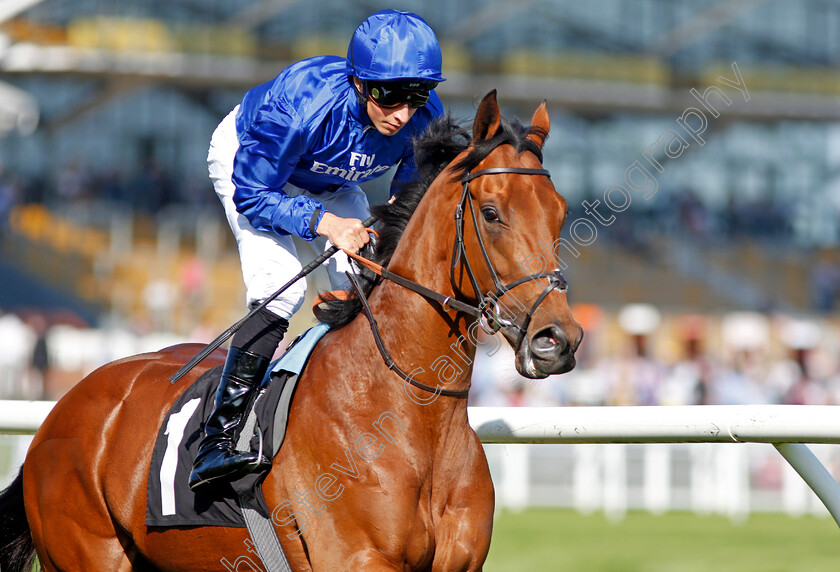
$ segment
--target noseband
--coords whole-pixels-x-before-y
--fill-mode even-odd
[[[514,350],[519,351],[534,312],[552,290],[567,291],[567,283],[559,270],[539,273],[523,277],[506,284],[500,280],[488,254],[478,226],[473,197],[469,190],[469,182],[481,176],[501,174],[543,175],[550,177],[549,171],[542,169],[507,167],[495,167],[467,173],[462,177],[463,189],[462,196],[455,212],[456,236],[450,268],[450,281],[455,291],[461,291],[454,276],[460,261],[466,271],[477,299],[481,315],[480,325],[486,333],[493,335],[501,329],[513,330],[516,340]],[[521,325],[501,316],[500,297],[517,286],[542,278],[548,278],[548,284],[525,315]],[[464,212],[468,204],[481,253],[496,290],[484,295],[479,285],[467,255],[464,240]]]
[[[392,272],[378,264],[349,251],[343,250],[349,257],[378,275],[440,304],[445,312],[451,309],[479,318],[480,327],[491,336],[502,329],[515,331],[516,342],[514,350],[518,351],[524,339],[533,314],[538,307],[553,290],[566,291],[567,283],[559,271],[543,272],[526,276],[504,285],[493,266],[478,227],[473,198],[469,190],[469,182],[480,176],[499,174],[550,175],[548,170],[511,167],[493,167],[465,174],[462,178],[463,190],[461,199],[455,210],[456,236],[450,267],[450,281],[456,293],[461,291],[455,279],[455,272],[460,262],[466,271],[478,302],[477,306],[446,296]],[[346,273],[362,305],[362,311],[368,319],[377,346],[386,364],[393,371],[410,384],[431,393],[454,397],[465,397],[469,390],[449,390],[431,386],[418,382],[398,367],[384,345],[382,338],[363,291],[353,273]],[[526,314],[521,325],[502,316],[502,309],[499,301],[509,290],[526,283],[543,278],[548,279],[548,284]],[[487,295],[483,293],[467,256],[464,240],[464,213],[468,204],[480,250],[496,289]]]

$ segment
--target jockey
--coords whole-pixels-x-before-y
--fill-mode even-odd
[[[397,165],[390,193],[414,176],[415,167],[411,144],[412,137],[422,132],[432,119],[442,114],[442,104],[433,89],[441,80],[442,53],[434,33],[422,18],[412,13],[388,9],[372,14],[355,30],[345,59],[335,56],[314,57],[293,64],[274,79],[247,92],[238,106],[219,124],[212,137],[208,155],[209,174],[237,242],[249,306],[256,307],[302,269],[291,235],[300,237],[320,250],[334,246],[356,252],[370,240],[361,221],[369,216],[368,200],[358,184],[376,178]],[[235,451],[235,443],[251,403],[293,315],[303,303],[307,284],[301,280],[251,317],[234,335],[215,397],[215,409],[209,417],[189,481],[192,490],[218,480],[232,480],[270,462],[254,453]],[[340,288],[347,278],[343,274],[349,267],[349,260],[341,251],[328,261],[327,269],[333,288]]]

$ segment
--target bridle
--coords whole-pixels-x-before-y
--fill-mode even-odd
[[[495,167],[467,173],[462,177],[463,189],[462,196],[455,213],[456,229],[456,239],[450,266],[450,281],[455,291],[460,291],[455,276],[456,267],[461,259],[477,298],[482,320],[480,324],[486,333],[493,335],[501,329],[516,330],[516,342],[514,350],[518,352],[534,312],[551,291],[557,289],[564,292],[567,288],[567,283],[559,270],[534,274],[517,279],[507,284],[503,284],[491,262],[478,226],[474,203],[469,187],[469,182],[483,175],[508,174],[543,175],[550,177],[549,171],[542,169],[507,167]],[[518,325],[502,316],[499,301],[504,294],[517,286],[546,277],[550,282],[526,314],[522,324]],[[464,240],[464,209],[468,204],[481,253],[494,284],[496,290],[485,296],[480,288],[467,256]]]
[[[491,336],[502,329],[514,331],[516,341],[514,350],[519,351],[534,312],[553,290],[565,291],[568,285],[559,270],[528,275],[505,284],[501,281],[491,261],[480,232],[475,211],[474,201],[469,189],[469,183],[480,176],[502,174],[544,175],[550,177],[549,170],[512,167],[494,167],[472,172],[467,171],[462,178],[463,188],[462,196],[455,210],[456,237],[450,264],[450,280],[454,290],[463,294],[455,278],[456,269],[460,264],[466,271],[478,302],[476,306],[437,292],[394,273],[373,262],[354,253],[343,250],[351,258],[378,275],[440,304],[444,311],[455,310],[477,318],[483,330]],[[416,387],[435,394],[456,397],[465,397],[470,390],[449,390],[430,386],[417,381],[397,366],[386,349],[377,325],[361,287],[353,273],[346,273],[362,305],[362,311],[368,319],[378,348],[386,364],[405,381]],[[548,284],[525,315],[521,325],[502,316],[502,309],[498,300],[510,290],[525,283],[544,278],[548,279]],[[481,253],[496,289],[487,295],[483,294],[467,255],[464,239],[464,214],[468,204]]]

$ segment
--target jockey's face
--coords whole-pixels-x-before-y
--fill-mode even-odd
[[[366,111],[373,125],[378,131],[384,135],[390,136],[396,134],[410,119],[417,110],[411,107],[406,102],[393,107],[379,107],[369,96],[366,100]],[[353,78],[357,88],[361,92],[363,86],[358,78]]]

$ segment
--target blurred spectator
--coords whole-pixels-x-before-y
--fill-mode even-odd
[[[134,206],[144,213],[154,214],[173,201],[173,186],[169,174],[156,162],[150,158],[144,163],[129,184],[130,195]]]
[[[824,257],[821,257],[817,264],[813,269],[811,278],[812,294],[812,301],[814,309],[820,312],[829,312],[833,310],[837,296],[840,291],[840,267]]]
[[[712,386],[709,400],[711,404],[759,404],[773,402],[773,397],[766,386],[767,368],[767,357],[770,338],[770,322],[766,315],[753,312],[735,312],[724,316],[721,324],[722,336],[727,353],[723,356],[724,365]]]
[[[782,386],[778,387],[778,395],[776,400],[784,403],[806,405],[826,403],[826,391],[822,381],[815,376],[814,359],[816,349],[822,336],[821,328],[813,321],[801,319],[781,319],[779,322],[780,338],[788,353],[787,359],[781,360],[780,364],[786,364],[789,377]]]
[[[35,336],[35,339],[31,353],[29,373],[23,393],[24,398],[32,400],[44,399],[47,393],[50,362],[49,350],[47,340],[49,325],[46,317],[41,314],[33,314],[27,322]]]
[[[20,193],[17,182],[10,173],[5,170],[1,162],[0,164],[0,230],[4,230],[8,223],[8,218],[13,208],[20,201]]]
[[[670,369],[663,384],[659,396],[659,403],[663,405],[705,405],[711,403],[715,372],[715,368],[711,358],[706,353],[704,342],[706,336],[705,327],[705,320],[700,316],[687,316],[681,321],[679,334],[681,338],[683,355]]]
[[[201,310],[205,305],[205,290],[207,278],[207,272],[200,258],[196,256],[190,256],[181,264],[179,274],[179,290],[181,295],[176,303],[183,309],[185,317],[184,321],[188,324],[200,324],[202,320]]]
[[[72,203],[88,196],[90,192],[90,188],[91,176],[86,167],[77,162],[72,162],[57,173],[54,187],[59,204],[65,204]]]
[[[751,348],[738,348],[732,353],[729,364],[721,372],[712,385],[710,395],[710,404],[725,405],[765,404],[774,402],[772,394],[768,391],[764,382],[766,377],[762,373],[760,364],[764,361],[758,350]]]
[[[802,405],[817,405],[825,403],[826,397],[825,389],[819,381],[811,377],[807,363],[810,351],[809,349],[800,348],[793,351],[793,360],[797,367],[797,377],[792,385],[783,397],[783,402],[787,404]]]
[[[657,405],[659,390],[664,378],[665,369],[662,364],[650,358],[648,354],[648,336],[641,334],[633,334],[624,355],[616,359],[606,361],[605,367],[601,368],[602,374],[606,376],[609,394],[606,401],[606,405]]]
[[[659,390],[664,378],[664,367],[649,356],[650,337],[659,326],[661,319],[659,311],[652,306],[644,304],[633,304],[625,307],[618,313],[618,322],[620,327],[628,336],[625,340],[626,345],[623,355],[613,360],[608,360],[602,371],[606,378],[609,388],[608,405],[653,405],[657,403]]]
[[[201,302],[206,279],[206,270],[204,265],[198,257],[191,256],[181,265],[180,272],[180,289],[186,298],[181,302],[193,306],[198,306]]]
[[[706,237],[711,233],[712,229],[711,218],[705,206],[693,191],[689,190],[685,190],[676,194],[676,205],[680,231],[684,232],[697,237]]]

